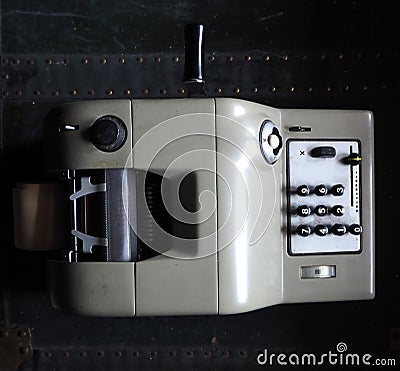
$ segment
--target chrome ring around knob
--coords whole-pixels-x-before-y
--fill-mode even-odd
[[[261,151],[266,161],[270,164],[274,164],[277,160],[282,152],[283,142],[282,136],[277,126],[270,120],[265,120],[262,124],[259,137]]]

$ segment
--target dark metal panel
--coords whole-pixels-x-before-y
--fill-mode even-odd
[[[208,54],[206,60],[206,93],[210,96],[224,96],[239,97],[265,103],[284,103],[296,104],[301,99],[312,106],[333,99],[341,98],[349,102],[356,99],[360,102],[360,107],[365,107],[370,98],[383,93],[395,94],[399,81],[399,75],[392,72],[397,70],[400,59],[400,51],[380,49],[342,49],[322,51],[306,50],[294,52],[285,50],[265,52],[255,51],[243,53],[233,52]],[[184,56],[180,53],[158,53],[160,54],[132,55],[13,55],[3,55],[3,99],[12,101],[31,100],[35,101],[68,99],[141,98],[173,98],[186,97],[188,92],[183,81]]]
[[[95,0],[87,1],[73,0],[66,2],[51,0],[41,1],[9,0],[3,2],[3,49],[10,53],[22,53],[26,54],[39,53],[79,53],[140,53],[176,51],[182,50],[183,40],[183,26],[187,23],[196,21],[205,23],[207,32],[206,40],[208,51],[231,51],[268,50],[272,47],[292,50],[305,48],[318,49],[342,47],[347,48],[386,45],[391,42],[387,36],[396,33],[395,3],[362,0],[330,0],[316,1],[310,0],[290,1],[258,0],[238,1],[220,0],[190,1],[186,0],[172,1],[158,0],[150,2],[137,0],[112,2],[105,0]]]

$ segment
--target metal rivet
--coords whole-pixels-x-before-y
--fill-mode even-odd
[[[126,89],[123,91],[124,95],[130,95],[131,94],[131,90],[130,89]]]
[[[31,59],[29,59],[28,61],[27,59],[27,64],[32,65],[36,62],[35,61]],[[19,61],[15,64],[17,64],[21,63]]]
[[[174,56],[172,60],[174,61],[172,62],[178,63],[180,59],[178,56]]]
[[[141,354],[137,351],[134,351],[132,354],[133,357],[139,357],[140,355]]]
[[[208,58],[209,61],[212,62],[215,60],[215,56],[214,55],[210,55]]]
[[[235,87],[234,90],[235,93],[240,93],[240,88],[239,87]]]
[[[76,95],[77,94],[77,90],[73,89],[71,90],[70,91],[70,95]]]
[[[282,58],[285,62],[286,61],[288,60],[288,55],[283,55]]]
[[[97,357],[104,357],[104,352],[102,351],[98,351],[97,355],[99,356]]]
[[[268,55],[264,55],[263,58],[264,61],[269,61],[270,60],[270,56]]]
[[[149,92],[150,91],[146,88],[142,90],[142,93],[145,95],[147,95]]]
[[[193,351],[192,350],[188,350],[186,353],[187,357],[191,357],[189,358],[193,357]]]
[[[86,358],[87,354],[85,351],[83,351],[80,353],[80,357],[85,358]]]
[[[211,357],[212,353],[211,351],[205,351],[204,353],[204,357],[208,358]]]
[[[119,63],[124,64],[125,64],[126,61],[125,58],[121,57],[119,59]]]
[[[88,58],[83,58],[81,62],[83,63],[81,64],[88,64],[89,62]]]
[[[118,351],[116,351],[115,354],[116,357],[122,357],[122,352]]]
[[[233,56],[229,56],[225,59],[229,62],[233,61],[234,57]]]
[[[342,60],[344,57],[343,53],[339,53],[338,58],[340,60]]]
[[[40,95],[41,91],[40,93],[40,90],[34,90],[33,93],[35,95]]]
[[[364,85],[363,88],[364,91],[368,90],[368,86],[366,85]]]
[[[288,90],[291,92],[294,92],[295,91],[295,87],[294,86],[290,86]]]
[[[277,88],[275,87],[277,86],[272,86],[270,89],[271,92],[275,92]]]
[[[60,94],[59,90],[54,90],[52,93],[53,96],[58,96]]]
[[[252,87],[251,90],[251,92],[256,93],[258,92],[258,88],[256,87]]]
[[[327,91],[331,91],[331,86],[328,85],[327,87]]]
[[[250,55],[246,55],[245,58],[246,61],[251,61],[252,57]]]
[[[164,87],[163,89],[160,89],[160,93],[164,95],[168,92],[167,91]]]
[[[10,79],[10,75],[6,74],[2,74],[4,75],[2,76],[4,80],[9,80]]]
[[[247,357],[247,351],[245,350],[240,350],[239,353],[240,357]]]
[[[13,64],[20,64],[20,60],[19,59],[15,59],[11,62],[13,62]]]
[[[107,63],[107,59],[103,57],[103,58],[100,59],[100,63],[102,64],[106,64]]]
[[[9,95],[10,94],[6,91],[3,91],[2,95],[3,93],[3,97],[4,95],[5,97]]]
[[[215,92],[220,93],[222,92],[222,88],[218,87],[215,89]]]
[[[96,92],[92,89],[91,88],[88,92],[89,95],[94,95],[95,93]]]
[[[51,358],[52,357],[52,353],[47,351],[46,353],[45,351],[45,355],[47,358]]]
[[[159,57],[155,57],[154,59],[156,63],[160,63],[161,62],[161,58]]]
[[[71,354],[67,351],[64,351],[63,354],[65,357],[69,357],[70,355]]]
[[[320,57],[321,60],[325,60],[326,58],[326,54],[324,53],[322,53]]]
[[[310,86],[307,90],[308,92],[312,92],[313,90],[312,86],[311,88]]]
[[[138,63],[143,63],[144,59],[144,58],[140,56],[141,57],[137,57],[136,59]]]
[[[23,94],[21,90],[17,90],[15,93],[15,95],[20,96]]]
[[[51,59],[47,59],[46,62],[46,64],[51,65],[53,64],[53,60]]]
[[[229,350],[225,350],[222,352],[222,356],[225,357],[225,358],[230,356],[231,352]]]
[[[111,89],[107,89],[106,92],[107,95],[112,95],[113,94],[113,90]]]
[[[348,85],[346,85],[344,89],[346,90],[344,91],[349,91],[350,90],[350,86]]]
[[[169,352],[169,356],[174,357],[176,356],[176,351],[174,350],[170,350]]]
[[[178,91],[179,94],[184,94],[185,93],[185,89],[183,88],[179,88]]]

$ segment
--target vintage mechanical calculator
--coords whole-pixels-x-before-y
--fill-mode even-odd
[[[52,305],[59,309],[87,315],[122,316],[209,314],[225,314],[245,312],[281,303],[370,299],[374,297],[374,248],[373,115],[369,111],[334,110],[279,109],[239,99],[225,98],[200,98],[195,99],[143,100],[103,100],[66,103],[50,115],[46,126],[45,161],[48,173],[58,177],[59,182],[39,184],[18,184],[14,189],[16,243],[19,248],[55,250],[48,264],[48,280]]]
[[[50,113],[46,119],[44,143],[44,161],[49,181],[41,183],[17,183],[14,189],[15,245],[21,249],[50,250],[47,275],[51,304],[57,309],[85,315],[110,316],[131,316],[221,314],[241,313],[283,303],[356,300],[374,298],[374,152],[373,113],[361,110],[281,109],[240,99],[195,97],[178,99],[148,100],[132,99],[79,101],[62,104]],[[185,81],[191,86],[205,83],[202,68],[202,24],[186,27]]]

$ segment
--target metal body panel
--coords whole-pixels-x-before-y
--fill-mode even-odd
[[[282,159],[272,166],[265,161],[260,150],[259,132],[263,122],[267,119],[280,126],[280,111],[274,108],[240,100],[216,98],[217,130],[218,210],[218,234],[219,290],[220,294],[219,311],[222,314],[234,313],[253,310],[282,302],[282,280],[281,215],[280,204]]]
[[[131,316],[135,315],[135,268],[134,263],[119,262],[115,263],[110,262],[106,263],[90,262],[71,263],[58,261],[49,261],[48,265],[49,285],[50,300],[54,308],[76,314],[95,316]]]

